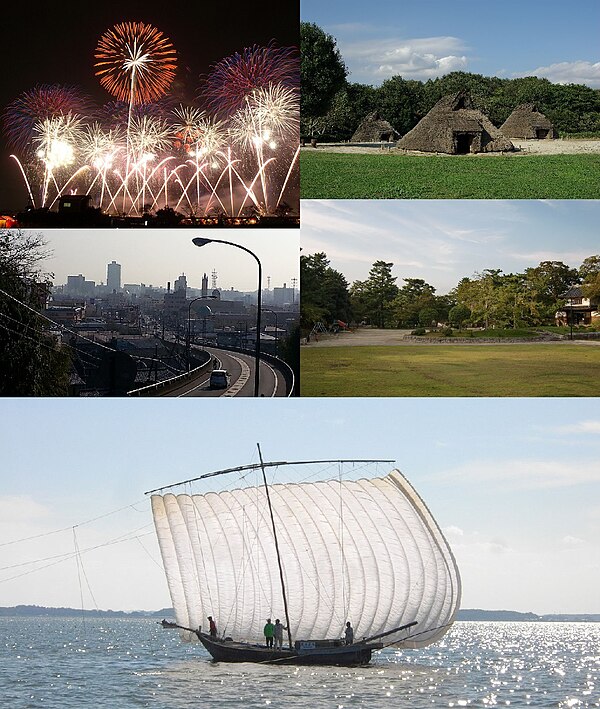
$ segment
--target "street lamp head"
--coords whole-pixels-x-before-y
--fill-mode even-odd
[[[200,237],[197,237],[192,239],[193,244],[199,247],[201,247],[213,241],[212,239]]]

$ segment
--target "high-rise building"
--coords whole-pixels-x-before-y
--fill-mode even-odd
[[[64,292],[73,296],[88,296],[92,297],[94,295],[95,287],[95,282],[84,279],[86,278],[81,274],[75,276],[73,275],[67,276],[67,282],[64,288]]]
[[[121,265],[116,262],[117,261],[112,261],[107,267],[107,286],[109,293],[115,292],[119,292],[121,289]]]
[[[67,276],[66,291],[70,294],[78,295],[81,294],[84,288],[85,281],[85,277],[81,274],[77,275],[78,276],[73,275]]]
[[[282,287],[275,287],[273,290],[273,304],[281,306],[286,305],[293,304],[295,301],[295,288],[288,288],[285,282]]]
[[[201,297],[207,297],[208,293],[208,277],[206,273],[204,273],[202,280],[201,293]]]
[[[174,285],[174,291],[178,291],[180,290],[187,291],[187,279],[184,273],[175,280]]]

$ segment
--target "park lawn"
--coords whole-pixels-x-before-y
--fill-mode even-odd
[[[600,154],[503,156],[430,156],[395,154],[354,154],[304,150],[301,154],[301,199],[564,199],[600,199]]]
[[[301,396],[308,396],[551,396],[600,396],[600,347],[561,343],[557,344],[476,345],[350,346],[314,348],[306,347],[301,349]]]

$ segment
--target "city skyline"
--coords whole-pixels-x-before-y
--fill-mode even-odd
[[[600,581],[600,420],[594,399],[457,399],[322,399],[276,400],[269,408],[259,400],[236,400],[235,415],[244,425],[231,429],[231,401],[215,398],[206,409],[184,400],[0,401],[3,424],[0,435],[4,461],[0,475],[0,535],[3,540],[3,568],[0,577],[0,605],[30,604],[81,607],[74,535],[89,584],[84,596],[84,606],[127,610],[163,608],[170,604],[145,491],[215,470],[255,462],[258,441],[267,460],[300,460],[326,458],[391,458],[416,488],[449,540],[462,574],[464,608],[504,609],[540,613],[600,613],[600,601],[596,590]]]
[[[166,287],[168,281],[172,283],[184,273],[191,288],[200,288],[202,276],[217,271],[220,287],[227,291],[232,287],[243,292],[255,292],[257,288],[257,267],[253,258],[239,249],[220,244],[208,244],[200,249],[190,242],[196,234],[194,230],[162,230],[156,231],[128,230],[126,239],[120,230],[47,230],[42,233],[52,254],[42,264],[42,268],[54,274],[54,285],[66,284],[68,276],[83,274],[87,280],[106,283],[107,265],[113,260],[122,265],[121,282]],[[293,278],[299,279],[299,265],[298,261],[299,231],[273,229],[249,233],[237,230],[206,230],[202,233],[208,238],[221,239],[242,245],[254,252],[261,261],[263,270],[263,288],[267,288],[267,277],[271,278],[271,288],[285,284],[290,287]]]
[[[183,275],[187,280],[187,275],[183,271],[176,276],[171,276],[163,282],[159,283],[139,282],[134,282],[126,279],[127,272],[122,270],[121,283],[118,290],[123,291],[129,285],[141,286],[154,289],[167,291],[169,286],[171,291],[177,290],[177,282]],[[80,273],[69,273],[64,283],[53,282],[55,287],[64,287],[68,285],[68,279],[72,277],[84,276],[86,282],[93,282],[96,287],[109,287],[107,276],[103,280],[97,281],[87,277],[87,274],[79,272]],[[216,288],[223,293],[231,291],[239,293],[255,293],[257,289],[243,290],[238,289],[232,284],[224,287],[219,283],[220,279],[218,272],[216,273],[217,283]],[[285,287],[291,290],[299,291],[297,283],[297,277],[295,277],[296,284],[295,288],[289,283],[285,282],[281,284],[274,283],[272,278],[269,287],[266,278],[263,284],[263,291],[268,290]],[[187,289],[196,290],[201,290],[201,283],[196,285],[187,281]],[[213,277],[213,269],[204,273],[208,278],[210,282]],[[125,265],[116,263],[123,268]],[[208,290],[214,290],[211,285]]]

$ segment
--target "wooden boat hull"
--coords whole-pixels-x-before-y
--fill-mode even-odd
[[[370,662],[373,650],[382,648],[381,644],[369,644],[342,645],[335,647],[320,647],[304,650],[292,650],[286,649],[276,650],[263,646],[224,640],[216,640],[203,633],[198,633],[199,640],[216,662],[245,662],[271,664],[304,665],[355,666],[365,665]]]

